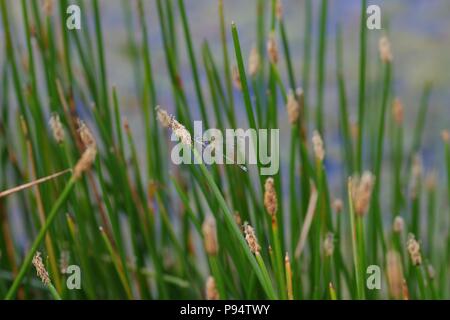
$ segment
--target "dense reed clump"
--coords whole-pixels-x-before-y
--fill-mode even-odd
[[[352,53],[340,28],[331,28],[328,0],[292,2],[298,19],[292,22],[291,8],[280,0],[255,0],[256,8],[251,17],[257,32],[241,47],[242,26],[225,17],[227,1],[217,0],[217,26],[210,26],[211,40],[198,39],[191,27],[194,22],[186,0],[143,0],[119,2],[126,36],[120,40],[123,65],[116,70],[109,51],[115,47],[106,41],[106,19],[102,15],[106,0],[79,1],[83,24],[81,31],[66,28],[66,9],[71,1],[0,1],[1,22],[0,71],[0,297],[8,299],[364,299],[449,299],[449,262],[450,137],[448,128],[427,127],[432,86],[425,82],[418,106],[408,105],[395,84],[404,75],[395,66],[401,59],[391,31],[366,32],[366,0],[362,0],[358,59],[343,59]],[[231,143],[233,152],[220,154],[220,140],[198,137],[193,123],[201,119],[203,129],[280,129],[280,140],[257,141],[256,147],[279,146],[269,153],[281,161],[280,170],[262,176],[269,163],[257,152],[257,164],[235,162],[248,148],[248,136]],[[371,290],[366,284],[368,266],[380,266],[382,290]],[[73,265],[81,269],[81,290],[69,290],[66,282]],[[111,86],[116,71],[128,72],[133,83]],[[351,67],[358,72],[356,94],[347,92]],[[207,152],[225,161],[210,164],[202,160]],[[425,133],[438,142],[424,147]],[[330,90],[336,89],[337,98],[329,103]],[[156,14],[159,21],[150,20],[149,14]],[[192,160],[181,164],[173,159]],[[428,158],[436,159],[431,169]]]

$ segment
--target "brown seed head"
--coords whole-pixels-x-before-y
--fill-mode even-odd
[[[173,132],[180,140],[183,144],[187,145],[192,146],[192,139],[190,134],[188,130],[173,117],[168,114],[166,110],[162,109],[159,105],[155,109],[157,113],[157,118],[161,125],[166,128],[170,128]]]
[[[419,154],[416,154],[414,157],[412,167],[412,174],[411,185],[410,194],[412,199],[413,199],[417,198],[418,194],[420,191],[420,187],[422,178],[423,170],[422,160]]]
[[[323,161],[324,157],[325,157],[325,153],[323,141],[318,131],[314,131],[312,138],[312,139],[314,154],[317,160],[322,161]]]
[[[96,157],[97,151],[96,147],[95,146],[91,146],[86,148],[81,157],[78,161],[74,168],[73,173],[74,178],[77,179],[81,177],[82,173],[89,170],[94,162]]]
[[[256,255],[259,254],[261,247],[260,247],[253,229],[248,223],[244,223],[244,228],[245,238],[251,251]]]
[[[208,216],[204,221],[202,226],[202,230],[204,239],[204,243],[205,249],[208,255],[216,255],[218,251],[218,245],[216,228],[216,224],[214,219],[212,216]]]
[[[323,243],[323,247],[324,253],[326,257],[330,257],[333,255],[334,251],[334,234],[330,232],[326,234],[326,236]]]
[[[343,201],[340,199],[338,198],[333,201],[333,205],[332,205],[335,212],[337,213],[341,213],[343,209]]]
[[[242,226],[242,220],[240,215],[238,211],[235,211],[234,216],[236,224],[240,227]]]
[[[355,214],[359,216],[363,216],[367,211],[369,206],[373,188],[375,178],[370,172],[366,171],[361,177],[357,176],[350,178],[349,185],[351,195]]]
[[[444,143],[449,143],[450,141],[450,132],[447,130],[443,130],[441,133],[442,141],[443,139]]]
[[[252,77],[256,75],[258,73],[260,66],[260,56],[258,51],[256,47],[253,47],[250,53],[249,60],[249,67],[248,71],[250,76]]]
[[[393,223],[393,231],[396,233],[402,233],[404,229],[404,219],[400,216],[396,216]]]
[[[35,266],[37,273],[38,276],[45,285],[49,285],[51,283],[48,272],[47,271],[42,261],[41,254],[38,250],[34,256],[32,260],[32,264]]]
[[[272,178],[268,178],[265,182],[264,189],[265,187],[264,200],[264,205],[268,213],[273,217],[275,216],[277,211],[278,205],[277,196],[274,183],[274,179]]]
[[[387,271],[387,279],[389,288],[389,292],[391,296],[395,299],[402,299],[403,293],[403,272],[401,258],[397,251],[393,250],[389,250],[386,257]]]
[[[395,98],[395,99],[392,106],[392,112],[395,123],[400,126],[401,125],[402,125],[404,117],[404,109],[403,104],[399,98]]]
[[[277,64],[279,59],[279,52],[276,40],[275,38],[275,34],[272,32],[271,31],[267,44],[267,51],[269,59],[272,64]]]
[[[96,141],[92,133],[85,123],[80,119],[78,119],[78,132],[81,140],[84,146],[87,148],[91,147],[96,148]]]
[[[429,191],[433,191],[436,190],[437,182],[437,175],[436,171],[429,172],[426,178],[426,184],[427,188]]]
[[[57,143],[61,143],[64,141],[65,135],[64,129],[60,120],[60,118],[58,114],[53,114],[50,119],[49,122],[50,127],[52,131],[54,138],[57,142]]]
[[[391,63],[393,59],[389,39],[385,36],[384,36],[380,38],[379,43],[379,49],[380,57],[383,63]]]
[[[296,98],[295,94],[291,91],[290,91],[288,95],[287,105],[286,105],[288,116],[289,121],[292,125],[297,123],[298,120],[300,115],[300,105]]]
[[[242,85],[240,76],[238,67],[235,64],[232,68],[232,76],[234,87],[239,90],[242,90]]]
[[[53,11],[54,5],[54,1],[52,0],[45,0],[43,6],[43,10],[45,15],[47,16],[51,16]]]
[[[411,261],[414,266],[418,266],[422,264],[422,259],[420,251],[420,245],[418,241],[415,238],[413,234],[409,234],[407,244],[407,249],[409,253],[411,260]]]
[[[69,261],[70,255],[69,251],[65,250],[62,250],[61,253],[59,261],[59,268],[61,273],[65,274],[69,265]]]
[[[276,15],[277,19],[281,20],[283,16],[283,7],[282,2],[281,0],[277,0],[276,5]]]
[[[207,300],[219,300],[219,295],[218,291],[216,287],[215,279],[211,276],[209,276],[206,282],[206,296]]]
[[[157,113],[157,118],[161,125],[166,128],[171,128],[172,118],[168,113],[167,111],[163,109],[159,106],[158,105],[155,109]]]

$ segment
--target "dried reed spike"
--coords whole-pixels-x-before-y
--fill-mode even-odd
[[[449,143],[450,141],[450,132],[447,130],[443,130],[441,133],[441,137],[444,142],[445,143]]]
[[[244,228],[245,238],[251,251],[256,255],[258,255],[260,252],[261,247],[260,247],[255,234],[253,227],[251,227],[247,222],[245,223],[244,224]]]
[[[300,115],[300,105],[295,95],[291,90],[288,95],[288,97],[286,107],[289,121],[292,125],[297,123]]]
[[[403,104],[399,98],[395,98],[395,99],[392,106],[392,112],[395,123],[400,126],[401,125],[402,125],[404,117],[404,109]]]
[[[60,272],[64,274],[66,272],[69,265],[70,252],[67,250],[62,250],[61,253],[59,261],[59,264]]]
[[[39,251],[37,251],[32,260],[32,264],[34,265],[36,269],[37,275],[46,286],[47,286],[52,283],[51,282],[47,271],[42,261],[41,254]]]
[[[173,117],[174,116],[169,115],[167,111],[163,109],[159,106],[156,106],[157,118],[163,127],[170,128],[173,132],[180,140],[184,144],[192,147],[192,139],[190,134],[188,130]]]
[[[0,192],[0,198],[4,197],[9,195],[23,190],[34,186],[42,183],[56,178],[62,175],[72,171],[72,168],[69,168],[60,172],[41,178],[21,185],[4,191]]]
[[[410,300],[409,293],[409,291],[406,280],[404,279],[403,278],[402,288],[402,292],[403,300]]]
[[[414,157],[411,172],[412,170],[412,177],[411,182],[410,195],[412,199],[416,199],[418,195],[421,183],[422,178],[423,170],[422,160],[419,154],[416,154]]]
[[[258,73],[260,66],[260,56],[257,48],[255,47],[253,47],[250,53],[249,58],[249,65],[248,70],[249,74],[252,78],[254,76]]]
[[[387,253],[386,258],[387,282],[388,280],[389,291],[390,295],[395,299],[402,299],[403,293],[403,270],[402,265],[401,258],[397,251],[393,250],[389,250]]]
[[[426,180],[426,185],[428,190],[431,191],[432,191],[436,190],[437,184],[437,175],[436,171],[432,171],[427,175]]]
[[[60,120],[60,118],[58,114],[53,114],[50,119],[49,122],[50,127],[52,131],[54,138],[58,144],[63,142],[65,138],[65,134],[64,129]]]
[[[287,284],[287,290],[288,300],[293,300],[293,295],[292,276],[292,272],[291,265],[289,257],[288,252],[286,252],[285,259],[286,280]]]
[[[232,76],[234,87],[239,90],[242,90],[242,85],[241,81],[238,67],[235,64],[232,68]]]
[[[317,202],[318,198],[318,193],[314,185],[312,185],[311,188],[311,193],[308,206],[306,215],[295,251],[295,258],[299,258],[303,250],[309,231],[316,209]]]
[[[204,239],[204,243],[205,249],[208,255],[216,255],[218,251],[217,233],[216,228],[216,224],[214,219],[212,216],[208,216],[204,221],[202,225],[202,231]]]
[[[325,153],[323,141],[318,131],[314,131],[312,138],[312,139],[314,154],[317,160],[322,161],[323,161],[324,157],[325,157]]]
[[[219,295],[216,285],[215,279],[211,276],[209,276],[206,282],[206,296],[207,300],[219,300]]]
[[[277,195],[276,192],[275,188],[274,179],[272,178],[267,178],[265,182],[264,189],[265,187],[264,200],[264,205],[267,211],[272,217],[273,220],[276,216],[278,205]]]
[[[281,0],[277,0],[276,5],[276,15],[277,19],[281,20],[283,17],[283,5]]]
[[[338,198],[334,200],[332,206],[336,214],[337,213],[341,213],[343,209],[343,201],[340,199]]]
[[[239,212],[237,211],[235,211],[234,216],[236,224],[240,227],[242,224],[242,220]]]
[[[279,59],[279,53],[278,46],[276,41],[274,32],[271,32],[268,39],[267,44],[267,52],[269,59],[272,64],[277,64]]]
[[[91,147],[96,149],[96,141],[91,131],[87,126],[83,120],[79,119],[78,120],[78,133],[80,137],[81,141],[86,148],[90,148]]]
[[[349,179],[349,187],[354,209],[355,214],[359,216],[363,216],[367,211],[369,207],[375,178],[370,172],[366,171],[360,177],[356,175]]]
[[[84,172],[90,169],[95,160],[97,152],[97,150],[95,146],[91,146],[86,148],[81,157],[78,161],[73,170],[73,175],[75,179],[76,179],[80,178],[83,173]]]
[[[43,6],[43,10],[45,15],[47,16],[51,16],[53,12],[54,4],[54,0],[45,0]]]
[[[391,63],[393,59],[391,48],[389,40],[386,36],[382,36],[379,41],[379,49],[380,57],[383,63]]]
[[[418,266],[422,264],[422,259],[420,251],[420,245],[413,234],[409,234],[407,244],[407,249],[409,253],[411,260],[411,261],[414,266]]]
[[[330,257],[333,255],[334,251],[334,234],[330,232],[329,231],[326,235],[326,236],[323,243],[323,247],[324,253],[326,257]]]
[[[393,223],[393,231],[396,233],[402,233],[404,229],[404,219],[400,216],[396,216]]]

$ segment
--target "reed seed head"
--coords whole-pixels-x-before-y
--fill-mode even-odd
[[[322,161],[324,160],[325,154],[324,146],[322,138],[320,135],[321,134],[317,131],[314,131],[312,138],[312,139],[314,154],[317,160]]]
[[[274,218],[277,212],[278,204],[277,196],[275,188],[274,179],[272,178],[267,178],[265,182],[264,189],[265,187],[264,200],[264,205],[268,213]]]
[[[391,63],[393,59],[391,48],[389,40],[386,36],[384,36],[380,38],[379,43],[379,49],[380,57],[383,63]]]
[[[387,278],[389,289],[390,295],[395,299],[402,299],[403,295],[403,270],[402,265],[401,258],[397,251],[393,250],[389,250],[386,257],[387,271]]]
[[[283,17],[283,7],[282,0],[277,0],[276,5],[276,15],[277,19],[281,20]]]
[[[232,68],[232,76],[234,87],[239,90],[242,90],[242,85],[240,76],[238,67],[235,64]]]
[[[86,148],[93,147],[91,148],[96,148],[96,141],[91,131],[87,126],[83,120],[79,119],[78,120],[78,133],[81,140],[81,141]]]
[[[429,172],[426,178],[426,184],[427,188],[429,191],[433,191],[436,190],[437,182],[437,175],[436,171]]]
[[[267,51],[269,59],[272,64],[277,64],[279,59],[279,53],[278,46],[276,41],[274,32],[271,32],[267,43]]]
[[[323,247],[324,253],[326,257],[330,257],[333,255],[334,251],[334,234],[330,232],[326,234],[323,244]]]
[[[357,176],[357,175],[349,179],[349,186],[355,214],[359,216],[363,216],[367,211],[369,207],[372,193],[375,179],[371,172],[365,171],[361,177]]]
[[[416,154],[414,157],[412,167],[412,174],[411,185],[410,194],[412,199],[416,199],[420,191],[421,179],[422,181],[423,167],[422,160],[419,154]]]
[[[166,128],[170,128],[173,132],[180,140],[184,145],[192,146],[192,139],[190,134],[188,130],[173,117],[174,116],[169,115],[167,111],[163,109],[158,105],[155,109],[157,113],[157,118],[161,125]]]
[[[393,223],[393,231],[396,233],[402,233],[404,229],[404,219],[400,216],[396,216]]]
[[[216,283],[214,278],[215,277],[209,276],[206,282],[206,296],[207,300],[219,300],[219,295],[218,291],[216,287]]]
[[[46,286],[47,286],[51,283],[48,272],[47,271],[44,265],[41,256],[41,254],[38,250],[34,256],[32,260],[32,263],[36,269],[37,275]]]
[[[395,98],[395,99],[392,106],[392,112],[395,123],[400,126],[401,125],[403,124],[404,114],[404,109],[403,104],[399,98]]]
[[[409,297],[409,291],[406,280],[404,279],[403,278],[402,285],[402,292],[403,300],[407,300],[411,299]]]
[[[332,206],[335,212],[337,213],[341,213],[343,209],[343,201],[340,199],[338,198],[334,200]]]
[[[54,0],[45,0],[43,6],[43,10],[45,15],[47,16],[51,16],[53,11],[54,5]]]
[[[258,73],[260,66],[260,56],[257,48],[255,47],[253,47],[250,53],[249,60],[249,71],[248,69],[249,74],[252,78],[254,76]]]
[[[359,126],[358,122],[354,119],[350,119],[350,128],[351,138],[352,136],[353,140],[357,140],[357,139],[359,135]]]
[[[62,250],[61,253],[59,261],[59,264],[60,272],[64,274],[66,272],[69,265],[69,262],[70,254],[68,250]]]
[[[58,114],[53,114],[50,119],[49,122],[50,127],[52,131],[54,138],[58,144],[63,142],[65,138],[65,134],[64,129],[60,120],[60,118]]]
[[[204,243],[205,249],[208,255],[216,255],[218,252],[218,244],[217,237],[216,224],[214,219],[212,216],[208,216],[204,221],[202,226],[202,230],[204,239]]]
[[[73,172],[73,176],[77,179],[81,177],[82,173],[89,170],[94,162],[96,157],[97,151],[96,147],[95,146],[91,146],[86,148],[81,157],[78,161],[74,168]]]
[[[161,125],[165,128],[171,128],[172,118],[167,111],[163,109],[159,106],[158,105],[155,109],[157,113],[157,118]]]
[[[235,211],[234,216],[236,224],[240,227],[241,225],[242,227],[242,220],[239,212],[237,211]]]
[[[407,249],[409,253],[411,260],[411,261],[414,266],[418,266],[422,264],[422,259],[420,251],[420,245],[413,234],[409,234],[407,242]]]
[[[258,255],[260,252],[261,247],[260,247],[255,234],[253,227],[251,227],[248,223],[244,223],[244,228],[245,238],[250,249],[255,255]]]
[[[443,130],[441,133],[442,141],[443,139],[444,143],[447,143],[447,145],[450,141],[450,132],[447,130]]]
[[[291,91],[290,91],[288,95],[287,105],[286,105],[288,116],[289,121],[292,125],[297,123],[300,115],[300,105],[296,98],[295,94]]]

